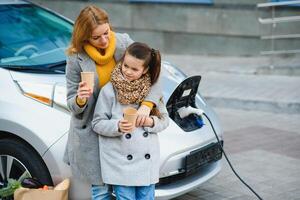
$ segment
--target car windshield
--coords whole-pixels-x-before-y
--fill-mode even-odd
[[[73,27],[71,23],[44,9],[28,4],[14,4],[12,5],[0,5],[0,67],[15,67],[19,69],[31,69],[45,67],[62,66],[65,62],[65,50],[69,43]]]

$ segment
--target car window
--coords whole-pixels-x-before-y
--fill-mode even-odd
[[[73,27],[71,23],[45,10],[30,4],[25,4],[17,5],[0,5],[0,66],[8,65],[25,66],[33,66],[37,65],[42,66],[46,66],[49,64],[60,63],[65,60],[65,50],[69,43]]]

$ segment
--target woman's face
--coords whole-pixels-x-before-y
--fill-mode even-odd
[[[125,78],[130,81],[133,81],[139,79],[142,75],[146,73],[148,69],[143,66],[144,62],[144,60],[142,60],[138,59],[131,55],[127,53],[126,52],[124,59],[121,69],[124,77]]]
[[[106,23],[104,24],[98,25],[92,32],[91,37],[89,39],[90,44],[97,48],[98,49],[106,49],[109,45],[109,36],[110,28],[108,23]]]

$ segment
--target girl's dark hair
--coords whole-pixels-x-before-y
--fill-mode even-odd
[[[136,58],[142,60],[144,60],[144,67],[149,67],[149,71],[151,79],[151,83],[152,85],[158,80],[161,69],[161,56],[159,51],[149,47],[147,44],[139,42],[134,42],[128,47],[125,54],[127,53]]]

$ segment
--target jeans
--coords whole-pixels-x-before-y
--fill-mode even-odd
[[[155,189],[155,185],[153,183],[152,185],[146,186],[127,186],[113,185],[113,188],[116,195],[116,199],[119,200],[154,200]]]
[[[112,195],[108,185],[104,184],[106,185],[100,186],[102,185],[92,185],[91,189],[92,197],[91,199],[94,200],[111,200]]]

